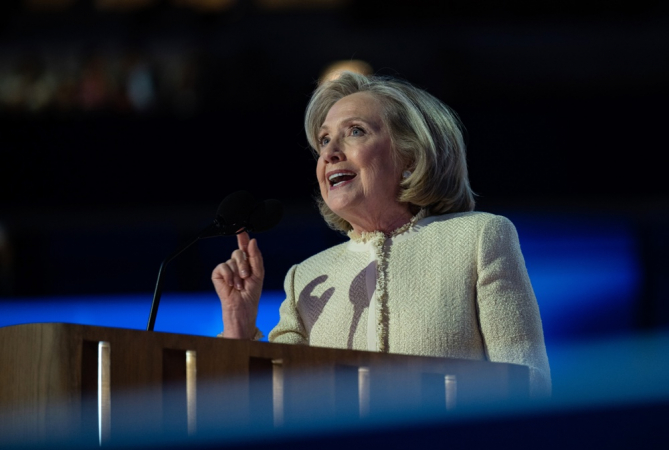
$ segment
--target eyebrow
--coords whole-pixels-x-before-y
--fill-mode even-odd
[[[341,123],[345,123],[355,121],[359,121],[364,122],[371,125],[371,123],[366,119],[362,117],[356,116],[351,116],[353,117],[348,117],[339,122]],[[328,128],[326,126],[322,125],[320,125],[322,126],[318,129],[319,133],[323,130]]]

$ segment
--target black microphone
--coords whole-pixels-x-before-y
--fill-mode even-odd
[[[247,231],[256,232],[261,232],[269,230],[278,224],[282,218],[283,212],[283,206],[278,200],[270,199],[262,202],[256,205],[249,218],[246,228]]]
[[[232,226],[236,224],[242,225],[246,221],[253,211],[257,202],[253,196],[253,195],[246,191],[238,191],[227,196],[220,204],[217,210],[215,221],[219,222],[223,225],[227,225]]]
[[[273,199],[257,202],[253,196],[246,191],[237,191],[224,199],[219,206],[213,223],[199,234],[199,238],[204,238],[238,234],[244,231],[253,232],[260,232],[269,230],[279,223],[283,214],[283,208],[280,202]]]
[[[192,240],[168,257],[161,263],[147,326],[147,331],[153,331],[162,290],[164,267],[172,260],[200,239],[212,237],[235,235],[245,231],[254,232],[260,232],[269,230],[278,224],[282,218],[283,208],[280,202],[272,199],[259,202],[247,191],[238,191],[225,197],[219,206],[213,223],[203,230]]]

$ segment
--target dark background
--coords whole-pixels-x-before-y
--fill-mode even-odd
[[[649,327],[669,323],[662,277],[668,268],[664,258],[669,245],[665,162],[669,91],[669,8],[667,1],[545,1],[530,5],[524,2],[454,1],[222,1],[219,9],[203,10],[186,2],[157,1],[125,2],[128,7],[114,7],[115,2],[68,0],[52,2],[3,1],[0,10],[0,225],[4,231],[0,246],[1,294],[10,297],[151,291],[160,260],[209,222],[224,195],[246,188],[260,198],[279,198],[286,206],[286,217],[279,228],[260,236],[269,268],[266,289],[280,289],[286,268],[343,238],[325,227],[313,206],[315,162],[308,149],[302,126],[303,111],[323,69],[334,60],[360,59],[369,63],[377,73],[402,77],[438,96],[458,112],[466,128],[471,184],[479,196],[477,209],[500,213],[605,214],[632,222],[644,268],[643,291],[640,295],[639,327]],[[185,291],[209,289],[209,274],[216,261],[226,259],[234,243],[223,239],[206,241],[174,263],[166,288]],[[131,68],[141,67],[150,85],[148,99],[130,93]]]

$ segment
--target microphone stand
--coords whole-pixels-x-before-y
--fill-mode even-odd
[[[264,231],[273,227],[280,221],[282,213],[281,204],[275,200],[267,200],[257,204],[252,195],[245,191],[239,191],[227,196],[219,206],[216,217],[211,224],[185,245],[169,256],[161,263],[156,284],[147,327],[147,331],[153,331],[162,292],[164,270],[167,264],[199,240],[204,238],[235,235],[247,231]],[[226,218],[231,223],[226,224]]]
[[[148,322],[146,330],[153,331],[161,296],[164,276],[164,269],[170,261],[174,259],[184,251],[201,239],[211,237],[226,235],[237,234],[243,232],[247,228],[243,227],[237,231],[229,231],[235,226],[223,227],[216,219],[215,222],[203,230],[194,238],[175,252],[169,256],[161,263],[155,288]]]

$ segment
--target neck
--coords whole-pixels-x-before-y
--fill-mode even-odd
[[[385,235],[389,235],[394,231],[409,222],[413,216],[408,208],[404,208],[400,211],[398,211],[393,214],[387,214],[381,217],[365,217],[358,220],[349,221],[354,231],[359,234],[378,231],[384,233]]]

